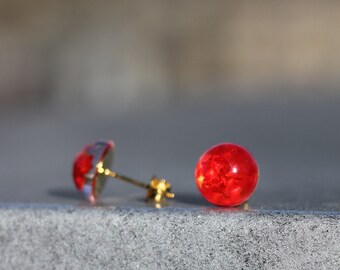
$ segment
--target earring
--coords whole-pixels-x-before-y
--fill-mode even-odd
[[[73,178],[76,188],[84,194],[86,198],[90,200],[90,202],[95,203],[97,199],[104,187],[107,179],[109,177],[115,178],[142,188],[147,189],[146,199],[151,199],[158,203],[162,202],[167,198],[174,198],[174,194],[170,192],[171,184],[164,179],[157,179],[156,177],[152,177],[149,184],[144,183],[111,170],[108,167],[111,163],[115,145],[113,141],[109,141],[105,142],[98,142],[85,146],[81,152],[75,157],[73,168]]]
[[[195,172],[196,184],[200,192],[206,200],[213,204],[221,206],[237,206],[248,200],[254,191],[258,181],[259,172],[256,161],[250,153],[244,148],[238,145],[229,143],[224,143],[212,147],[202,154],[196,166]]]

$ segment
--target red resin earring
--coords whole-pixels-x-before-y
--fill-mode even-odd
[[[213,204],[221,206],[237,206],[248,200],[254,191],[258,181],[258,176],[259,174],[256,162],[252,155],[244,148],[238,145],[229,143],[225,143],[214,146],[209,149],[200,157],[195,170],[196,183],[199,190],[206,200]]]
[[[157,204],[165,200],[165,198],[172,198],[176,195],[170,192],[171,184],[164,179],[157,179],[156,177],[152,177],[149,184],[144,183],[111,170],[107,167],[111,164],[114,148],[115,146],[113,141],[109,141],[105,142],[98,142],[85,146],[81,152],[75,158],[73,166],[73,178],[76,188],[84,194],[86,198],[94,204],[103,189],[108,176],[109,177],[115,178],[143,188],[147,189],[146,198],[154,200]]]

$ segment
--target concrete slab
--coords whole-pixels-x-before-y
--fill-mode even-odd
[[[340,229],[340,213],[323,213],[264,211],[246,211],[217,208],[193,209],[178,208],[164,209],[113,207],[90,208],[41,206],[6,206],[2,205],[0,209],[0,249],[2,269],[47,269],[51,267],[61,269],[264,269],[338,269],[340,249],[339,241]]]
[[[316,104],[249,104],[245,106],[214,104],[196,107],[165,108],[153,111],[121,113],[116,111],[102,112],[78,109],[2,112],[0,119],[1,133],[0,148],[3,152],[0,156],[0,247],[1,269],[34,268],[70,268],[181,269],[195,268],[206,269],[337,269],[340,264],[340,234],[339,229],[340,199],[340,126],[337,122],[340,106],[336,101]],[[217,208],[205,202],[196,189],[193,177],[195,164],[200,154],[212,145],[226,141],[238,143],[248,148],[258,160],[261,176],[257,190],[247,206],[247,210]],[[114,139],[117,144],[114,168],[118,171],[146,181],[155,173],[168,179],[173,185],[173,190],[177,195],[174,201],[164,208],[158,209],[143,202],[144,191],[115,181],[108,182],[100,207],[90,207],[74,189],[70,174],[73,157],[83,145],[97,139]]]

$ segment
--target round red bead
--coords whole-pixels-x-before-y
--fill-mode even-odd
[[[200,158],[196,166],[195,175],[197,186],[203,197],[211,203],[221,206],[237,206],[248,200],[254,191],[258,180],[258,168],[255,160],[251,154],[244,148],[236,144],[224,143],[215,146],[207,150]]]

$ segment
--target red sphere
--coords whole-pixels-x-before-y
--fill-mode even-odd
[[[200,192],[206,200],[213,204],[221,206],[237,206],[248,200],[254,191],[258,180],[258,168],[255,160],[251,154],[244,148],[238,145],[229,143],[225,143],[214,146],[206,151],[200,158],[196,166],[195,173],[196,183]]]

